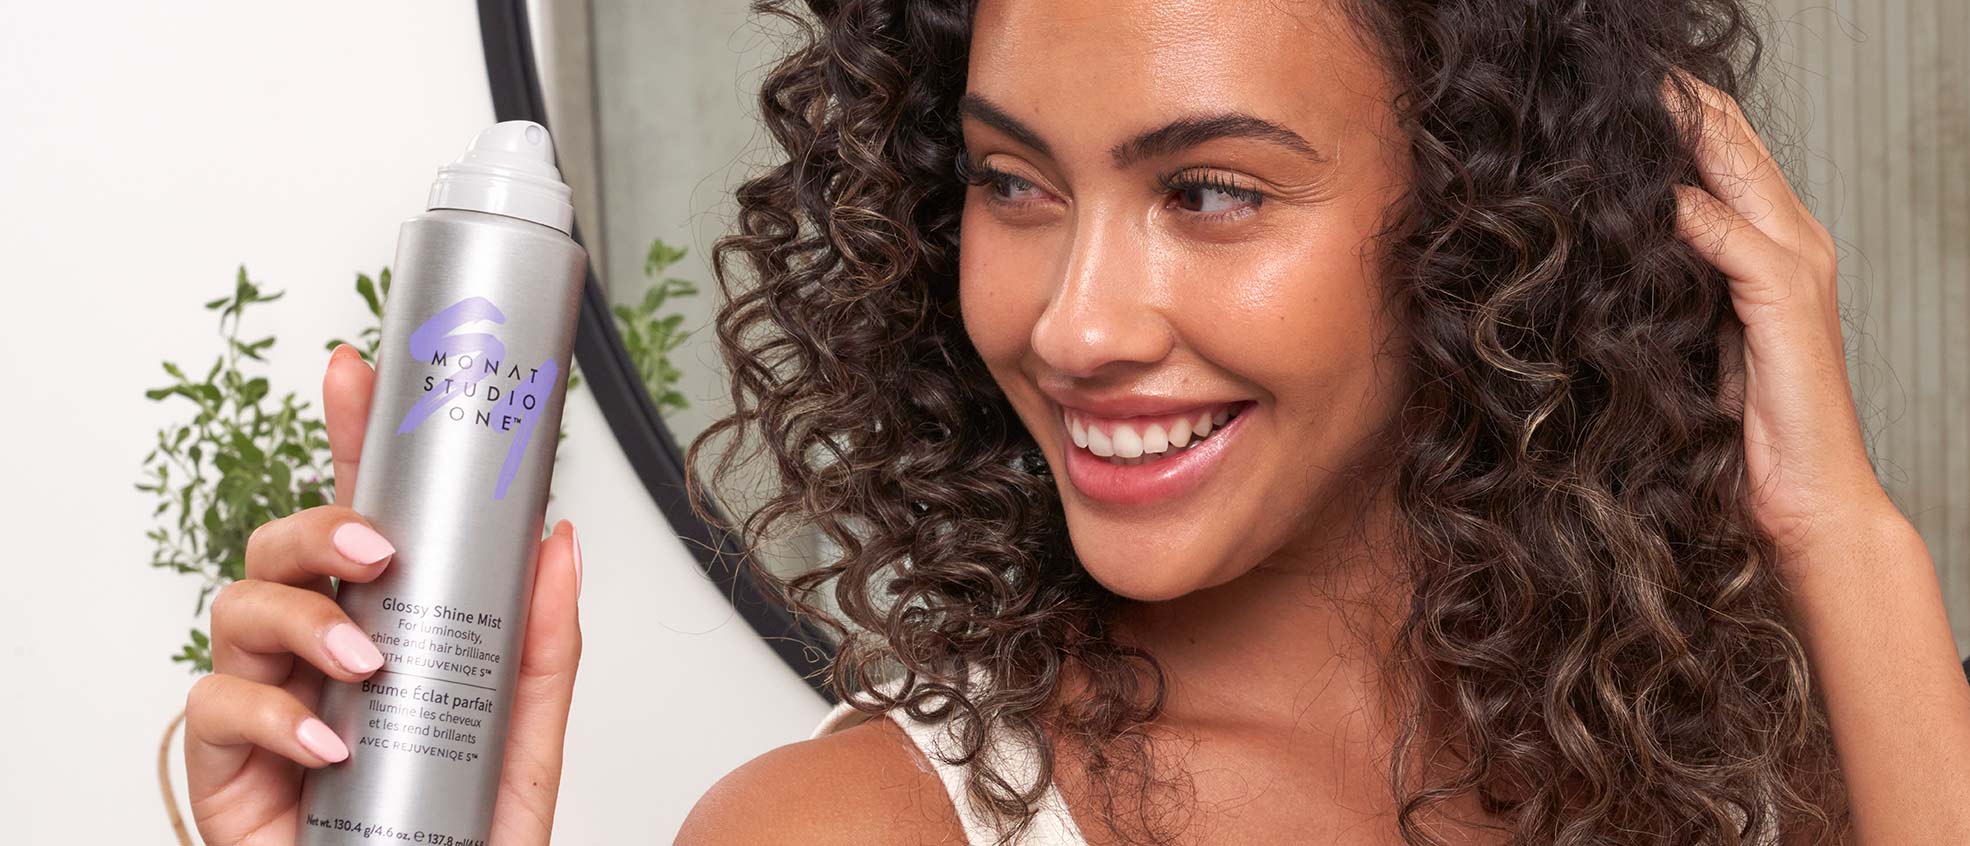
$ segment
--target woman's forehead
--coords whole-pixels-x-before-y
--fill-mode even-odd
[[[1100,149],[1147,125],[1189,115],[1244,111],[1286,125],[1318,145],[1378,106],[1382,77],[1330,3],[1315,0],[981,0],[973,25],[967,89],[1018,114],[1019,119],[1060,145]]]
[[[1337,9],[1327,0],[981,0],[974,19],[970,47],[972,71],[999,74],[1052,70],[1057,75],[1073,75],[1083,71],[1128,73],[1144,84],[1177,83],[1196,75],[1236,78],[1275,68],[1303,80],[1315,69],[1355,64],[1363,59]]]

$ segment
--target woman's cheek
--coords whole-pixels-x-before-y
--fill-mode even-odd
[[[1248,244],[1235,249],[1217,248],[1173,262],[1170,274],[1181,281],[1175,286],[1174,315],[1193,346],[1218,359],[1218,363],[1233,370],[1258,349],[1273,354],[1308,343],[1305,315],[1317,307],[1317,259],[1288,244]]]
[[[1046,306],[1045,279],[1041,271],[1024,269],[1031,261],[1028,248],[986,225],[963,227],[960,238],[959,291],[961,314],[967,335],[983,359],[995,366],[1017,362],[1026,346],[1032,327]]]

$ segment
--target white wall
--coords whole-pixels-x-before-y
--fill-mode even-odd
[[[249,333],[280,335],[265,375],[318,406],[322,341],[366,326],[353,275],[390,263],[398,221],[419,211],[432,174],[492,118],[472,3],[355,1],[328,6],[237,2],[84,4],[0,0],[0,268],[0,353],[12,411],[0,417],[0,519],[11,542],[0,661],[0,722],[10,734],[0,758],[0,813],[9,843],[172,843],[154,773],[158,741],[194,677],[167,658],[194,622],[195,580],[149,567],[150,497],[131,488],[156,431],[184,410],[144,399],[143,390],[165,383],[159,360],[209,366],[219,339],[201,301],[226,293],[237,264],[286,298],[249,311]],[[566,516],[580,525],[587,566],[583,613],[587,650],[578,684],[555,842],[666,842],[698,795],[717,777],[761,750],[804,737],[825,709],[726,606],[644,496],[587,392],[570,394],[550,521]],[[173,777],[182,794],[184,777],[174,748]]]

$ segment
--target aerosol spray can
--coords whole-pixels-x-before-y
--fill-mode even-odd
[[[441,169],[429,195],[428,211],[402,223],[382,324],[374,390],[351,507],[369,519],[397,550],[391,564],[374,582],[340,584],[336,600],[386,657],[384,666],[357,684],[325,679],[318,713],[351,749],[345,760],[306,772],[300,799],[298,841],[303,846],[394,843],[483,846],[489,835],[542,531],[587,260],[586,251],[572,240],[570,190],[557,171],[548,132],[536,122],[507,120],[483,131],[457,160]]]

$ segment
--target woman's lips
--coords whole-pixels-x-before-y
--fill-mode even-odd
[[[1176,498],[1196,488],[1222,462],[1225,451],[1236,444],[1255,412],[1256,402],[1245,401],[1232,406],[1230,419],[1200,441],[1159,459],[1132,465],[1117,465],[1076,444],[1066,425],[1062,427],[1061,447],[1066,457],[1066,475],[1076,490],[1091,500],[1122,506],[1141,505]]]

